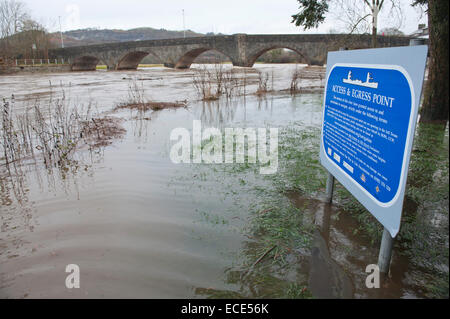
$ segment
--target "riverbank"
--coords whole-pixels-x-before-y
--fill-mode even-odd
[[[42,74],[51,73],[56,73],[71,72],[71,66],[67,64],[36,64],[34,65],[28,65],[10,66],[0,69],[0,75],[28,74],[35,74],[44,73]]]
[[[193,75],[203,67],[194,64],[191,70],[175,70],[157,67],[135,71],[98,72],[80,72],[24,76],[0,77],[0,95],[9,101],[14,93],[14,115],[24,115],[37,102],[47,114],[49,100],[59,105],[63,98],[78,110],[95,110],[95,117],[90,127],[104,132],[96,119],[104,116],[118,119],[123,130],[115,139],[91,149],[75,148],[68,161],[48,168],[40,161],[28,160],[13,171],[0,166],[0,210],[2,218],[0,237],[0,296],[21,298],[50,297],[69,298],[83,297],[94,298],[192,298],[199,297],[222,298],[442,298],[448,295],[448,206],[448,130],[438,132],[432,127],[418,130],[411,164],[403,225],[394,252],[391,276],[382,289],[370,290],[365,286],[366,266],[377,262],[380,233],[376,221],[337,183],[334,204],[328,205],[322,201],[327,176],[319,161],[320,128],[322,117],[324,68],[301,67],[305,76],[298,78],[298,91],[289,91],[296,65],[257,65],[255,69],[235,68],[236,76],[247,76],[245,94],[204,102],[192,84]],[[183,127],[191,133],[194,120],[201,121],[202,127],[231,128],[279,128],[278,171],[272,175],[261,175],[259,164],[174,164],[170,159],[172,130]],[[82,275],[81,288],[70,292],[64,287],[65,265],[77,262]],[[129,109],[118,107],[129,100],[133,97],[162,102],[154,107]],[[264,94],[256,94],[261,89],[259,73],[273,75]],[[54,145],[61,145],[58,134],[51,134]],[[46,146],[38,144],[28,149],[41,152]],[[181,100],[184,107],[163,107]],[[305,87],[317,88],[310,92]]]

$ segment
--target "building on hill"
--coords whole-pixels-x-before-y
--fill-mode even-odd
[[[418,30],[414,31],[411,35],[410,33],[410,37],[426,39],[430,38],[429,37],[429,31],[428,26],[427,26],[424,24],[419,24],[418,26]]]

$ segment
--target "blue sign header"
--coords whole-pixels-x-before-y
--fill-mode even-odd
[[[374,199],[381,204],[391,203],[399,189],[402,170],[405,160],[405,147],[412,108],[413,92],[406,74],[395,67],[376,68],[365,66],[337,65],[332,70],[328,79],[324,114],[323,139],[322,144],[329,159]]]
[[[327,80],[325,91],[320,156],[322,165],[366,207],[389,231],[394,238],[399,230],[407,176],[421,93],[427,54],[427,46],[411,46],[405,47],[329,52],[327,64]]]

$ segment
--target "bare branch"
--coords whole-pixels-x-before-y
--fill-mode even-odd
[[[349,33],[352,34],[356,28],[359,24],[361,22],[371,15],[372,14],[368,14],[358,20],[355,24],[353,28]]]

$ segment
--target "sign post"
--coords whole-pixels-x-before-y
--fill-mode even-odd
[[[334,189],[334,176],[330,173],[328,173],[327,181],[326,186],[326,201],[327,203],[331,203]]]
[[[386,228],[384,228],[382,238],[378,260],[378,264],[380,272],[386,274],[390,271],[389,270],[391,260],[393,243],[394,239],[391,236],[389,232]]]
[[[427,46],[415,46],[360,50],[329,52],[328,56],[320,153],[321,164],[330,172],[327,184],[327,200],[331,202],[334,177],[350,191],[384,227],[383,237],[379,258],[380,272],[388,273],[393,241],[399,230],[409,163],[417,119],[427,55]]]

